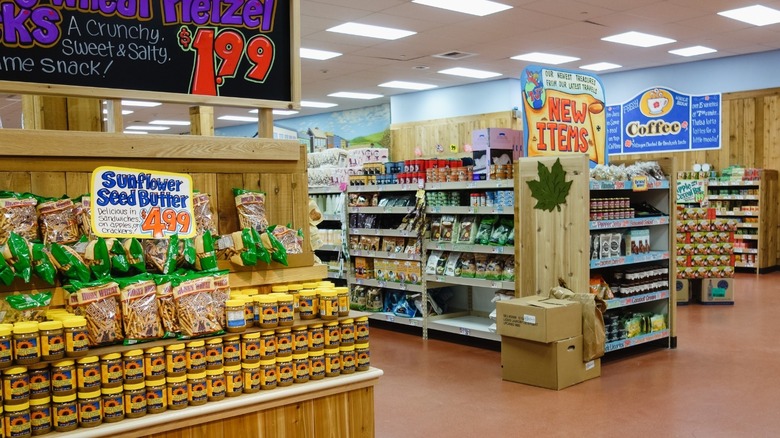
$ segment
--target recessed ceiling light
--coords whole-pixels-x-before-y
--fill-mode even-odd
[[[300,58],[319,60],[325,60],[337,57],[342,55],[342,53],[335,52],[322,50],[304,48],[300,48]]]
[[[463,13],[479,16],[484,16],[503,11],[512,8],[512,6],[486,0],[413,0],[413,3],[440,8]]]
[[[692,46],[692,47],[670,50],[669,53],[681,56],[688,57],[701,55],[711,53],[717,52],[717,50],[708,47],[702,46]]]
[[[156,107],[162,105],[162,103],[156,102],[141,101],[129,100],[122,100],[121,103],[124,106],[150,107]]]
[[[142,131],[130,131],[126,130],[122,132],[126,134],[148,134],[148,132]]]
[[[362,93],[352,92],[335,92],[337,93],[328,94],[329,97],[336,97],[345,98],[360,99],[369,100],[383,97],[383,95],[379,94]]]
[[[416,32],[392,28],[364,24],[352,22],[349,22],[327,29],[327,31],[346,34],[368,37],[389,40],[394,40],[416,34]]]
[[[320,108],[329,108],[337,106],[339,104],[324,102],[310,101],[306,101],[302,100],[300,103],[301,107]]]
[[[525,61],[556,65],[579,60],[581,58],[538,52],[532,52],[511,57],[511,59]]]
[[[780,11],[761,5],[755,5],[751,6],[719,12],[718,15],[744,22],[757,26],[763,26],[780,22]]]
[[[399,81],[392,81],[384,83],[377,85],[381,87],[415,90],[425,90],[434,88],[438,87],[436,85],[420,83],[413,82]]]
[[[171,128],[167,126],[140,125],[133,125],[125,127],[126,130],[134,130],[155,131],[161,131],[168,130]]]
[[[288,115],[292,115],[300,113],[298,112],[300,111],[292,110],[280,110],[276,109],[271,112],[275,115],[281,115],[283,116]]]
[[[153,120],[149,122],[149,124],[154,125],[162,125],[183,126],[188,126],[191,124],[190,121],[165,120],[164,120]]]
[[[457,68],[452,68],[438,71],[438,73],[472,78],[483,79],[490,78],[500,76],[502,75],[500,73],[459,67]]]
[[[218,120],[232,121],[247,122],[258,122],[258,118],[256,117],[244,116],[224,115],[226,116],[222,116],[218,117]]]
[[[633,31],[602,38],[602,40],[612,42],[630,45],[640,47],[651,47],[676,42],[676,40],[672,39],[649,34]]]
[[[122,115],[129,115],[134,113],[134,111],[130,110],[124,110],[124,108],[121,112]]]
[[[606,62],[597,63],[580,66],[580,68],[584,70],[597,71],[601,71],[619,68],[623,67],[617,64]]]

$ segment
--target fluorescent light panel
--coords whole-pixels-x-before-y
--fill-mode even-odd
[[[132,114],[135,112],[131,110],[122,110],[121,113],[123,115],[127,115]],[[103,108],[102,111],[103,114],[108,114],[108,110],[105,108]]]
[[[717,50],[708,47],[702,46],[692,46],[692,47],[670,50],[669,53],[681,56],[688,57],[696,56],[711,53],[717,52]]]
[[[352,22],[349,22],[327,29],[327,31],[345,34],[388,40],[395,40],[416,34],[416,32],[392,28],[379,26],[370,25]]]
[[[421,83],[401,81],[391,81],[385,83],[379,84],[380,87],[393,88],[413,90],[426,90],[438,87],[436,85]]]
[[[153,131],[161,131],[168,130],[171,128],[167,126],[140,125],[133,125],[125,127],[126,130],[132,130]]]
[[[335,52],[322,50],[304,48],[300,48],[300,56],[301,58],[317,60],[326,60],[337,57],[342,55],[342,53]]]
[[[624,33],[602,38],[603,41],[612,42],[640,47],[651,47],[675,42],[677,40],[634,31]]]
[[[511,6],[487,0],[413,0],[413,3],[434,7],[477,16],[484,16],[503,11],[512,8]]]
[[[576,57],[538,52],[532,52],[511,57],[511,59],[523,61],[542,63],[556,65],[576,61],[580,59]]]
[[[283,116],[290,115],[298,114],[299,112],[300,111],[292,110],[278,110],[276,109],[271,112],[275,115],[279,115]]]
[[[143,101],[127,100],[122,100],[121,103],[124,106],[150,107],[156,107],[162,105],[162,103],[156,102]]]
[[[191,124],[190,121],[168,120],[153,120],[148,123],[151,125],[162,125],[183,126],[188,126]]]
[[[258,122],[258,118],[256,117],[244,116],[224,115],[226,116],[222,116],[218,117],[218,120],[232,121],[247,122]]]
[[[603,71],[612,69],[621,68],[622,66],[617,64],[606,62],[597,63],[580,66],[580,68],[584,70],[597,71]]]
[[[306,101],[302,100],[300,103],[301,107],[318,108],[329,108],[333,107],[338,106],[338,104],[325,102],[310,101]]]
[[[757,26],[763,26],[773,24],[780,22],[780,11],[761,5],[755,5],[747,7],[740,8],[719,12],[717,14],[725,17],[740,21]]]
[[[369,100],[383,97],[383,95],[379,94],[362,93],[352,92],[335,92],[337,93],[328,94],[329,97],[349,98],[354,99],[358,99]]]
[[[142,131],[132,131],[126,130],[122,132],[126,134],[148,134],[148,132]]]
[[[457,68],[452,68],[438,71],[438,73],[459,76],[479,79],[483,79],[501,76],[500,73],[459,67]]]

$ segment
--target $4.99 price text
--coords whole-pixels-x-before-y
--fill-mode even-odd
[[[191,227],[191,218],[187,211],[177,211],[171,208],[163,209],[159,207],[152,207],[150,210],[141,210],[141,218],[143,221],[141,225],[141,232],[146,233],[150,233],[153,237],[158,238],[163,237],[166,231],[170,234],[178,233],[183,234],[189,234]]]
[[[179,46],[185,51],[191,50],[195,52],[195,63],[190,84],[190,93],[200,95],[218,95],[218,88],[224,83],[226,78],[231,78],[235,77],[245,57],[249,64],[244,77],[250,81],[263,83],[270,73],[275,57],[275,49],[273,41],[265,35],[259,34],[254,36],[247,41],[242,33],[231,29],[219,31],[213,28],[202,27],[197,29],[193,36],[188,26],[182,26],[178,32]]]

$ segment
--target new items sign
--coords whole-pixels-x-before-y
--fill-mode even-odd
[[[92,174],[90,191],[92,228],[96,235],[104,237],[164,238],[176,234],[182,237],[194,237],[196,232],[192,199],[192,181],[190,175],[147,170],[113,167],[98,167]]]
[[[608,106],[606,113],[607,150],[609,155],[700,150],[720,148],[721,138],[721,94],[699,95],[686,95],[667,88],[656,87],[642,92],[632,99],[622,104]]]
[[[574,153],[588,155],[592,166],[606,163],[605,142],[606,125],[604,88],[599,78],[586,73],[535,66],[529,66],[523,72],[521,78],[524,112],[524,137],[526,148],[526,155],[530,157],[539,156],[562,155]]]

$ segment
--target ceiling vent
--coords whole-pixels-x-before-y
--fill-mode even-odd
[[[476,55],[475,53],[471,53],[458,51],[450,51],[431,56],[438,58],[454,60],[459,60],[471,57]]]

